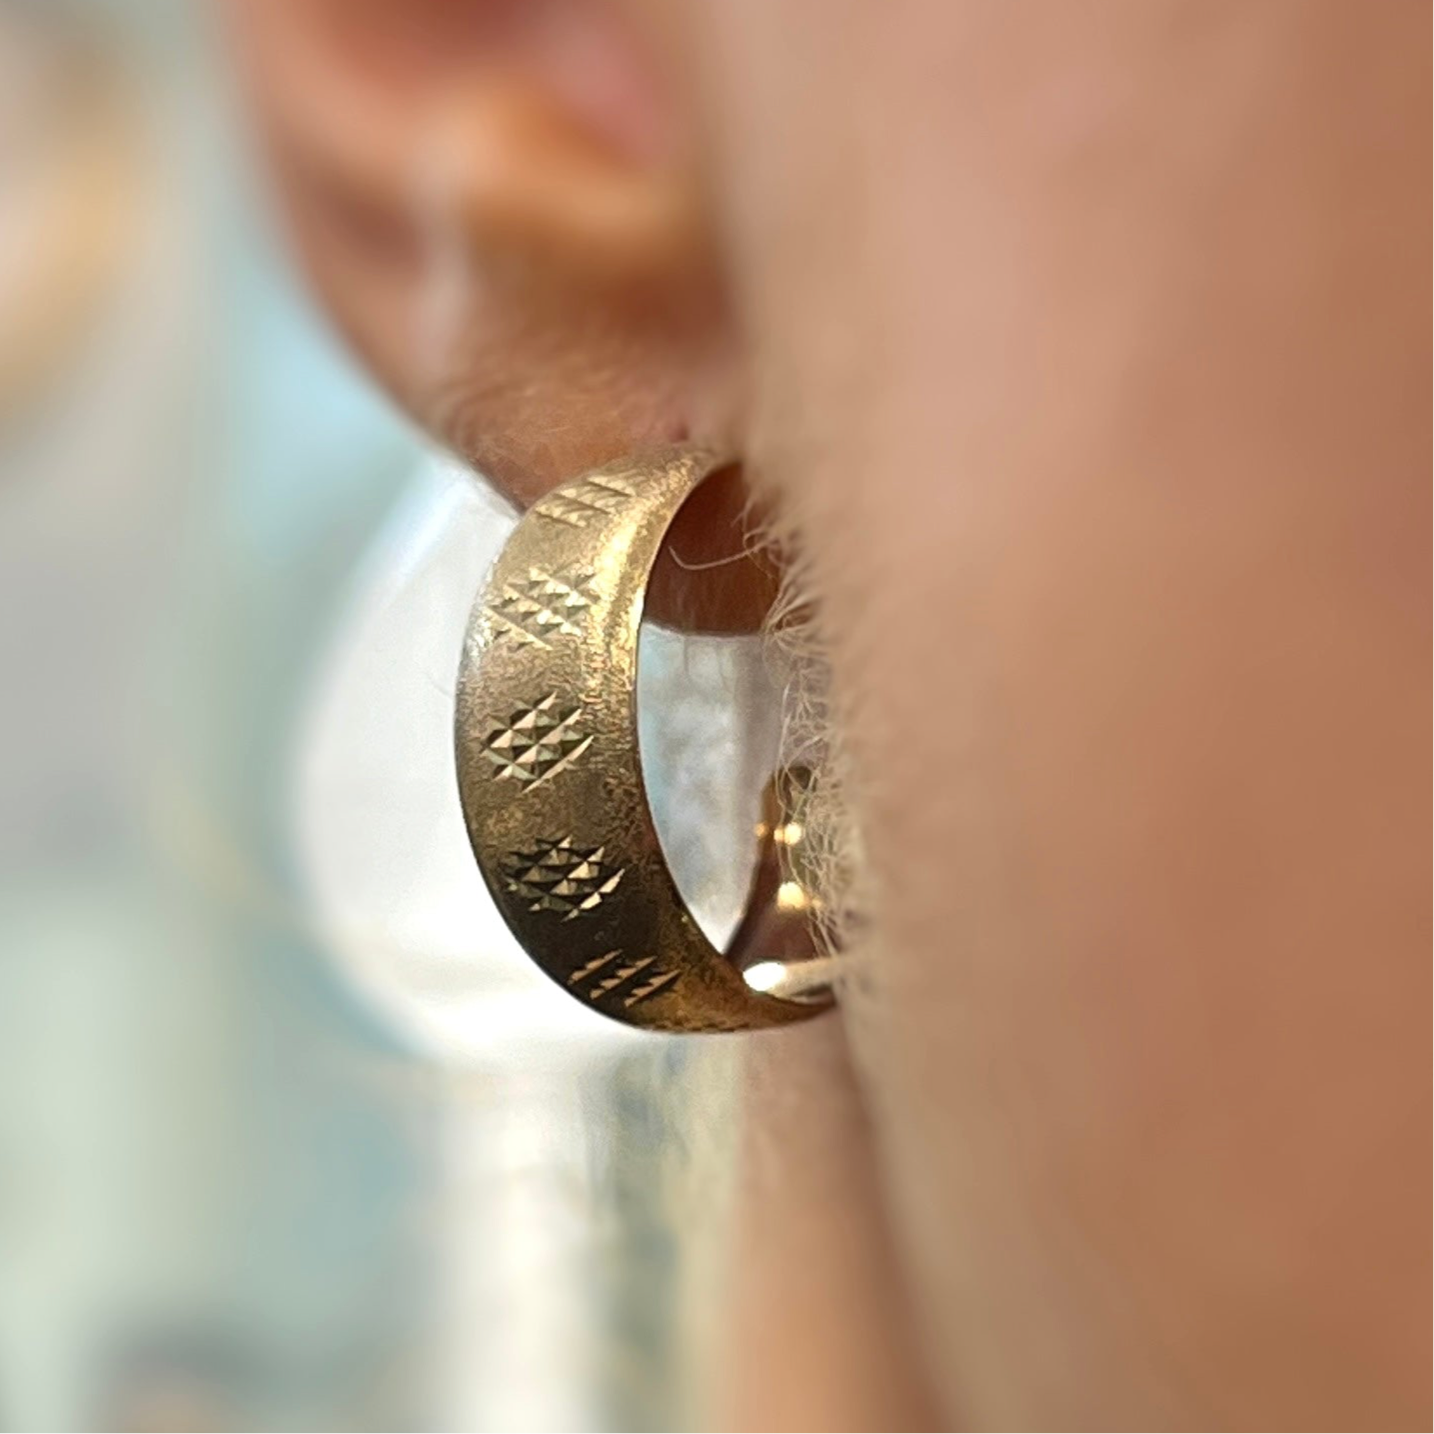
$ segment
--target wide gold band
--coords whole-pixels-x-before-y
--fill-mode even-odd
[[[774,852],[783,828],[779,816],[764,823],[765,844],[735,953],[722,954],[704,936],[679,893],[660,846],[645,792],[638,751],[636,704],[638,634],[649,577],[668,526],[697,484],[727,463],[702,449],[678,448],[593,471],[554,490],[524,515],[500,554],[474,607],[460,667],[456,716],[456,748],[460,793],[472,847],[495,903],[525,949],[553,980],[597,1011],[631,1025],[678,1032],[742,1030],[801,1020],[826,1005],[826,993],[799,979],[767,985],[802,992],[805,1000],[786,999],[751,988],[740,969],[753,966],[753,944],[770,939],[779,975],[794,952],[810,956],[810,939],[789,882],[777,881]]]

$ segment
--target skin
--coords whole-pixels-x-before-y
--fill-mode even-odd
[[[1430,1423],[1428,755],[1428,10],[1412,3],[1002,5],[834,0],[619,5],[245,0],[234,25],[299,249],[339,321],[387,385],[427,424],[523,502],[580,469],[677,436],[728,443],[804,550],[854,779],[847,797],[866,852],[870,923],[839,1019],[753,1041],[748,1180],[776,1213],[739,1251],[736,1426],[1417,1427]],[[755,572],[732,564],[720,592],[679,580],[663,601],[707,626],[749,626],[764,590]],[[689,561],[734,552],[735,490],[677,535]],[[764,1310],[807,1332],[797,1369],[762,1365]]]

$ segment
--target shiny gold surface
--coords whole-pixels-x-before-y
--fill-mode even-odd
[[[648,580],[666,530],[689,493],[726,462],[703,450],[679,448],[598,469],[553,491],[526,514],[501,552],[473,609],[460,668],[456,715],[456,749],[461,800],[475,857],[501,913],[536,964],[575,998],[626,1024],[664,1031],[734,1031],[802,1020],[829,1004],[825,983],[800,977],[828,969],[813,962],[806,894],[779,864],[779,849],[801,835],[771,804],[757,833],[762,845],[748,905],[729,954],[716,950],[684,904],[662,853],[642,782],[636,724],[637,639]],[[749,986],[741,971],[762,972],[764,991]]]

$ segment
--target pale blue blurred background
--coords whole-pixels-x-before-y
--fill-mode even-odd
[[[33,294],[66,330],[40,375],[13,374],[0,402],[0,974],[0,1421],[6,1428],[411,1427],[434,1420],[420,1366],[429,1337],[431,1232],[422,1216],[436,1154],[418,1066],[300,932],[285,824],[288,732],[354,562],[417,460],[416,443],[338,352],[279,263],[239,147],[206,8],[179,4],[0,5],[0,48],[7,95],[0,113],[0,292],[14,308]],[[92,260],[52,261],[56,243],[29,234],[91,223]],[[45,187],[75,190],[74,200],[45,198]]]
[[[728,1161],[730,1047],[626,1035],[543,982],[500,926],[466,852],[451,773],[449,724],[458,635],[478,576],[511,520],[474,475],[430,452],[355,369],[291,276],[248,151],[212,6],[180,0],[0,0],[0,1429],[662,1429],[696,1422]],[[696,650],[645,636],[643,748],[659,828],[689,900],[714,931],[736,915],[757,792],[771,756],[760,655],[737,643]]]

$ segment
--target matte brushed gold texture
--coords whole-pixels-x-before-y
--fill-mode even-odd
[[[731,462],[702,448],[678,447],[597,469],[557,488],[530,509],[510,535],[474,605],[460,665],[455,721],[459,792],[474,854],[498,908],[528,954],[561,987],[593,1009],[626,1024],[670,1033],[739,1031],[803,1020],[831,1004],[826,979],[802,980],[800,972],[827,973],[832,960],[816,961],[806,896],[779,858],[801,830],[770,806],[791,779],[768,788],[769,809],[757,831],[761,848],[745,914],[728,953],[713,947],[683,901],[661,848],[644,787],[638,748],[636,702],[638,635],[648,583],[665,534],[685,500],[704,479]],[[766,973],[766,990],[749,983],[742,972]]]

